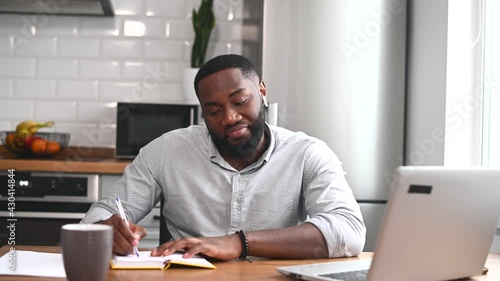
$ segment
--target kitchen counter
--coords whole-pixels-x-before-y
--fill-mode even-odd
[[[108,148],[86,147],[68,147],[53,157],[43,157],[23,158],[15,155],[10,152],[2,145],[0,148],[0,172],[9,169],[14,169],[17,171],[42,172],[77,173],[119,174],[122,174],[125,168],[132,160],[127,160],[119,159],[114,156],[114,149]]]

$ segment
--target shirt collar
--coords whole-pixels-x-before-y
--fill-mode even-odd
[[[255,162],[238,172],[242,173],[251,171],[259,168],[268,162],[274,150],[275,146],[275,136],[273,130],[272,131],[266,121],[265,125],[265,129],[264,133],[269,137],[269,146],[260,158]],[[223,168],[234,171],[237,171],[225,161],[220,154],[209,132],[207,126],[207,136],[206,134],[207,139],[210,158],[210,161],[218,165]]]

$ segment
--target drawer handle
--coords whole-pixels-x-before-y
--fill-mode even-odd
[[[154,215],[156,216],[153,216],[153,220],[160,220],[161,218],[162,217],[158,215]]]

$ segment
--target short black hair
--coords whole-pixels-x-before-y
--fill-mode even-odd
[[[215,57],[206,62],[199,70],[196,75],[194,81],[194,85],[195,91],[197,96],[199,96],[199,90],[198,85],[200,80],[213,73],[230,68],[239,68],[245,78],[250,78],[255,76],[260,79],[258,76],[255,66],[250,62],[250,60],[243,56],[235,54],[227,54]]]

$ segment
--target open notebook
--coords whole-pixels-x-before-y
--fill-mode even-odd
[[[445,280],[461,278],[481,274],[492,242],[500,213],[500,169],[475,167],[461,168],[431,167],[416,167],[404,166],[395,171],[392,190],[375,250],[373,259],[364,259],[282,267],[277,268],[278,272],[297,278],[311,280],[354,280],[385,281],[420,280]]]
[[[139,258],[135,255],[121,256],[114,255],[110,263],[112,269],[161,269],[165,270],[173,264],[181,265],[204,268],[215,269],[216,267],[211,263],[204,258],[198,255],[196,255],[190,258],[182,258],[183,253],[176,253],[166,256],[151,256],[149,251],[139,251]]]

